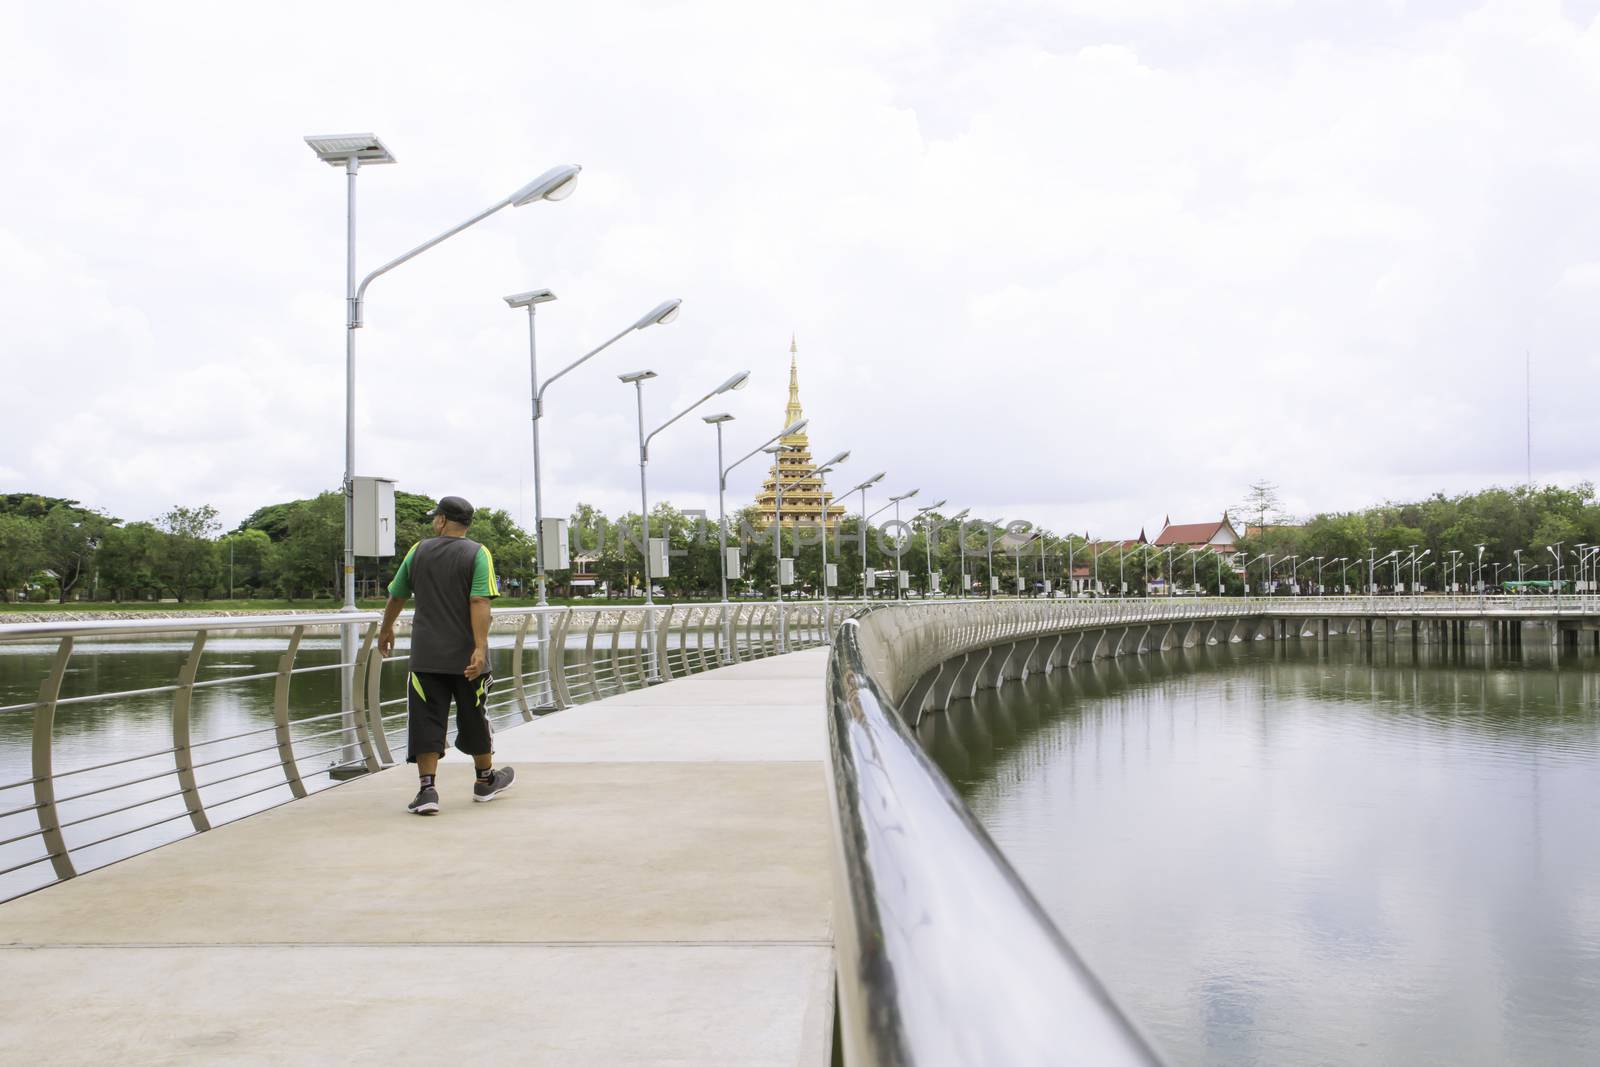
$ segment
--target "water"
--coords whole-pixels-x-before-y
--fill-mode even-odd
[[[1267,644],[1105,660],[993,690],[923,721],[921,739],[1060,927],[1174,1064],[1572,1064],[1600,1062],[1600,679],[1593,656],[1509,660],[1474,649],[1448,657],[1425,647],[1415,660],[1407,643],[1369,655],[1356,642]]]

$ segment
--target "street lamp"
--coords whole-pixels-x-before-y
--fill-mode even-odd
[[[675,299],[662,302],[626,328],[566,366],[541,385],[538,379],[535,336],[535,314],[539,304],[556,300],[555,294],[546,288],[503,297],[505,303],[512,309],[527,309],[532,413],[533,479],[535,514],[537,607],[548,607],[546,592],[548,562],[557,558],[553,553],[547,557],[546,550],[547,539],[543,527],[540,427],[543,411],[543,395],[549,385],[592,358],[628,334],[655,325],[669,323],[678,317],[681,300]]]
[[[933,585],[932,568],[931,540],[928,535],[929,532],[925,525],[925,550],[927,570],[927,574],[924,591],[924,600],[932,591],[931,586]],[[929,513],[944,505],[947,501],[942,499],[933,504],[917,509],[914,514],[913,525],[917,519],[927,517]]]
[[[782,567],[782,533],[781,516],[783,492],[787,488],[797,486],[812,476],[824,474],[848,459],[851,453],[847,450],[838,453],[827,461],[796,476],[794,480],[785,485],[776,473],[774,477],[775,503],[773,530],[774,534],[775,582],[779,624],[778,645],[780,654],[786,651],[786,620],[783,596]],[[826,505],[823,514],[824,525],[823,544],[824,571],[823,584],[826,589]]]
[[[731,621],[728,611],[728,589],[727,522],[725,512],[725,492],[728,475],[738,466],[763,451],[781,438],[802,432],[808,424],[808,419],[798,420],[727,466],[723,467],[723,424],[735,418],[730,414],[724,413],[703,417],[703,421],[716,427],[718,467],[719,537],[720,574],[723,633],[722,662],[731,662]]]
[[[902,572],[901,559],[903,544],[903,526],[900,520],[899,504],[902,500],[912,498],[920,491],[918,489],[890,499],[895,509],[896,538],[895,551],[895,585],[897,601],[904,599],[901,577]]]
[[[713,396],[741,388],[747,383],[750,373],[747,369],[735,374],[647,434],[644,429],[642,398],[642,383],[657,376],[653,370],[647,369],[617,376],[620,382],[635,385],[639,440],[643,571],[644,579],[647,646],[650,654],[647,681],[654,682],[659,678],[653,647],[655,641],[654,626],[653,582],[650,555],[651,545],[646,477],[650,440]],[[666,538],[663,542],[663,557],[665,561]]]
[[[347,190],[346,255],[345,468],[342,485],[344,503],[343,611],[355,612],[354,511],[355,331],[363,326],[363,305],[366,288],[378,277],[506,207],[521,206],[541,199],[560,200],[572,192],[581,167],[575,164],[558,166],[477,214],[372,271],[356,283],[356,178],[361,165],[391,164],[397,161],[375,134],[361,133],[304,137],[306,143],[322,161],[345,170]],[[341,625],[341,710],[346,739],[340,769],[354,763],[353,733],[355,632],[352,625]]]
[[[969,586],[967,573],[965,569],[965,552],[964,533],[970,508],[966,508],[952,516],[950,521],[957,523],[959,560],[958,578],[961,584],[960,598],[965,599],[969,592]]]
[[[851,493],[859,491],[861,495],[861,506],[862,514],[858,531],[862,560],[862,598],[865,605],[867,598],[867,535],[866,490],[879,482],[887,474],[882,470],[843,493],[844,498]]]

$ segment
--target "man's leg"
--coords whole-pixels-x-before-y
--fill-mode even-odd
[[[407,809],[414,814],[435,815],[440,808],[435,787],[437,764],[445,746],[446,730],[453,687],[449,683],[448,676],[413,673],[408,677],[408,760],[417,764],[419,775],[419,791]]]
[[[489,802],[512,784],[516,773],[511,767],[493,770],[493,728],[487,714],[487,702],[492,683],[491,676],[483,675],[474,680],[460,679],[456,684],[456,698],[458,731],[455,748],[473,757],[475,768],[474,801]]]

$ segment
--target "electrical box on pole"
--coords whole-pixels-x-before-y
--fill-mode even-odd
[[[789,557],[781,557],[779,561],[779,585],[784,586],[794,585],[794,559]]]
[[[669,577],[670,573],[668,552],[666,539],[652,537],[649,542],[649,555],[651,575],[652,579],[660,579]]]
[[[833,588],[838,586],[838,565],[833,563],[828,563],[825,569],[825,583],[827,587]]]
[[[864,572],[864,588],[871,591],[877,587],[877,576],[874,570],[869,569]]]
[[[570,569],[570,547],[566,520],[558,518],[543,518],[538,533],[538,551],[541,564],[546,571],[553,571]]]
[[[358,476],[352,478],[353,541],[355,557],[394,557],[396,532],[395,509],[395,480]]]
[[[910,584],[909,579],[909,571],[901,569],[898,573],[898,583],[899,589],[904,590],[908,589]]]
[[[990,588],[991,592],[1000,592],[1000,578],[996,575],[990,576]]]
[[[725,566],[728,580],[738,580],[742,578],[741,559],[741,550],[736,547],[725,548]]]

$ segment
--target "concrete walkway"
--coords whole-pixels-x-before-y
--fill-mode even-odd
[[[237,822],[0,906],[0,970],[6,985],[0,1039],[7,1061],[64,1064],[478,1062],[561,1064],[826,1064],[832,1028],[832,963],[823,698],[826,650],[818,649],[723,669],[568,710],[500,734],[498,761],[518,767],[516,787],[490,805],[471,804],[471,762],[455,753],[440,766],[441,815],[423,820],[403,811],[416,786],[405,766]]]

